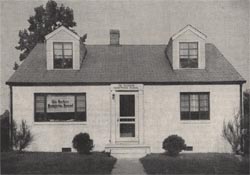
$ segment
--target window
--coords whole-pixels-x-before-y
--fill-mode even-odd
[[[120,116],[135,116],[135,96],[133,95],[120,95]]]
[[[57,122],[66,121],[70,122],[83,121],[81,122],[86,121],[86,94],[84,93],[62,94],[51,94],[45,94],[41,93],[43,94],[35,94],[35,122]]]
[[[54,61],[54,68],[57,69],[72,69],[73,61],[73,48],[72,43],[56,42],[57,43],[53,43],[53,47]]]
[[[198,68],[198,42],[180,42],[179,45],[180,62],[180,67],[183,68]]]
[[[209,120],[209,93],[181,93],[180,96],[180,104],[181,120]]]

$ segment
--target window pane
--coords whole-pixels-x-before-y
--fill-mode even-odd
[[[180,49],[188,49],[188,43],[180,43]]]
[[[191,113],[187,112],[181,112],[181,120],[189,120],[190,119],[189,114]]]
[[[67,56],[65,55],[70,55],[71,57],[72,53],[72,50],[64,50],[64,55]]]
[[[78,95],[77,97],[76,95],[77,108],[77,112],[85,112],[86,111],[85,106],[85,95]]]
[[[180,50],[180,55],[188,55],[188,50]]]
[[[192,60],[193,59],[197,59],[194,61],[198,61],[198,56],[196,55],[189,55],[189,59]]]
[[[180,59],[186,59],[186,61],[189,61],[187,59],[189,59],[189,56],[188,55],[180,55]],[[185,61],[185,60],[184,60]]]
[[[189,65],[189,60],[187,59],[180,59],[180,64],[181,68],[187,68]]]
[[[189,59],[189,67],[192,68],[198,68],[198,60],[196,59]]]
[[[63,55],[63,54],[62,50],[54,50],[54,54],[57,55]]]
[[[68,49],[72,50],[72,43],[64,43],[64,49]]]
[[[189,111],[189,95],[181,95],[181,111],[184,112]]]
[[[198,51],[196,50],[189,50],[189,54],[192,55],[198,55]]]
[[[203,120],[208,120],[209,118],[209,112],[207,110],[206,112],[202,111],[200,113],[200,119]]]
[[[190,95],[190,111],[199,111],[199,107],[198,109],[199,106],[198,95]]]
[[[197,49],[198,47],[198,43],[189,43],[189,48],[192,49]]]
[[[57,49],[62,50],[62,43],[54,43],[54,49]]]
[[[120,95],[120,116],[135,116],[135,96],[133,95]]]
[[[135,137],[135,124],[120,124],[120,137]]]
[[[63,68],[72,68],[72,59],[71,58],[69,59],[64,59],[63,64]]]
[[[63,59],[54,59],[54,68],[62,68],[63,63],[62,65],[63,62]]]
[[[192,112],[191,110],[190,115],[190,119],[193,120],[199,120],[199,111],[195,112]]]
[[[200,111],[208,111],[208,95],[206,94],[202,95],[204,94],[200,95]]]
[[[38,113],[44,113],[45,111],[45,97],[43,96],[36,96],[35,99],[36,99],[35,106],[35,111]]]

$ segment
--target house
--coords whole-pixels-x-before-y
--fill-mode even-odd
[[[11,106],[12,119],[18,122],[26,120],[34,135],[34,140],[28,149],[32,151],[59,151],[72,149],[72,140],[75,135],[81,132],[87,132],[94,141],[95,149],[99,151],[106,150],[117,156],[124,156],[128,155],[139,156],[151,152],[163,152],[162,145],[163,140],[170,135],[177,134],[186,140],[190,152],[231,152],[231,147],[222,137],[223,122],[232,118],[234,114],[242,108],[242,85],[246,82],[214,45],[206,42],[207,36],[192,26],[188,25],[168,39],[166,37],[166,45],[119,45],[120,30],[110,30],[110,45],[85,45],[81,43],[79,36],[62,26],[46,36],[46,42],[36,46],[18,69],[6,83],[10,86]]]

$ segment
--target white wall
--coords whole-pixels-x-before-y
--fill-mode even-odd
[[[221,136],[224,117],[227,120],[233,117],[234,113],[239,109],[239,103],[240,99],[239,94],[239,85],[191,85],[189,86],[144,86],[144,136],[145,144],[150,144],[152,152],[162,152],[162,141],[168,136],[172,134],[178,134],[184,138],[188,146],[193,146],[193,152],[230,152],[231,147],[229,145]],[[180,92],[210,92],[210,121],[180,121]]]
[[[178,134],[184,138],[188,146],[193,146],[193,152],[230,152],[231,148],[227,142],[222,138],[222,127],[224,119],[229,120],[238,111],[240,98],[239,95],[239,85],[192,85],[178,86],[172,85],[166,86],[162,85],[154,86],[145,85],[143,94],[144,104],[144,134],[144,144],[151,145],[151,152],[163,152],[162,145],[163,140],[168,136],[172,134]],[[110,86],[65,86],[23,87],[13,86],[13,119],[19,123],[24,118],[30,126],[34,135],[34,142],[29,149],[33,151],[61,151],[61,147],[71,147],[73,137],[80,132],[88,132],[94,141],[95,146],[95,150],[104,150],[105,145],[109,143],[110,139],[110,131],[111,101]],[[86,92],[87,104],[87,122],[84,124],[63,123],[59,124],[52,123],[46,124],[34,123],[34,93],[51,93],[55,92],[60,93]],[[180,92],[210,92],[210,121],[180,121]]]
[[[173,41],[173,47],[172,45],[173,53],[172,52],[173,60],[173,69],[178,69],[180,68],[179,59],[179,42],[198,42],[198,68],[200,69],[204,69],[205,67],[205,40],[201,38],[200,37],[189,30],[187,31],[178,37],[174,40]]]
[[[47,68],[48,70],[52,70],[54,69],[53,60],[53,42],[72,42],[73,44],[73,69],[77,70],[80,69],[80,41],[75,38],[68,33],[63,30],[60,30],[54,35],[46,41],[46,48],[47,64]]]
[[[87,132],[91,135],[89,136],[94,140],[95,148],[93,149],[103,151],[105,144],[109,143],[110,133],[110,92],[109,86],[76,86],[72,87],[66,86],[52,87],[54,86],[41,87],[37,87],[13,87],[13,117],[15,121],[19,123],[23,119],[27,121],[27,124],[31,126],[34,137],[35,140],[29,149],[33,151],[61,151],[61,147],[72,147],[72,140],[75,135],[81,132]],[[59,124],[56,124],[52,122],[48,124],[34,123],[34,93],[42,93],[50,92],[63,93],[86,92],[87,112],[87,122],[84,124],[75,124],[67,122]]]

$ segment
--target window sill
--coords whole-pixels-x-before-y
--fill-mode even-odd
[[[181,124],[211,124],[211,120],[190,120],[188,121],[180,121]]]
[[[87,125],[87,122],[33,122],[34,125]]]

